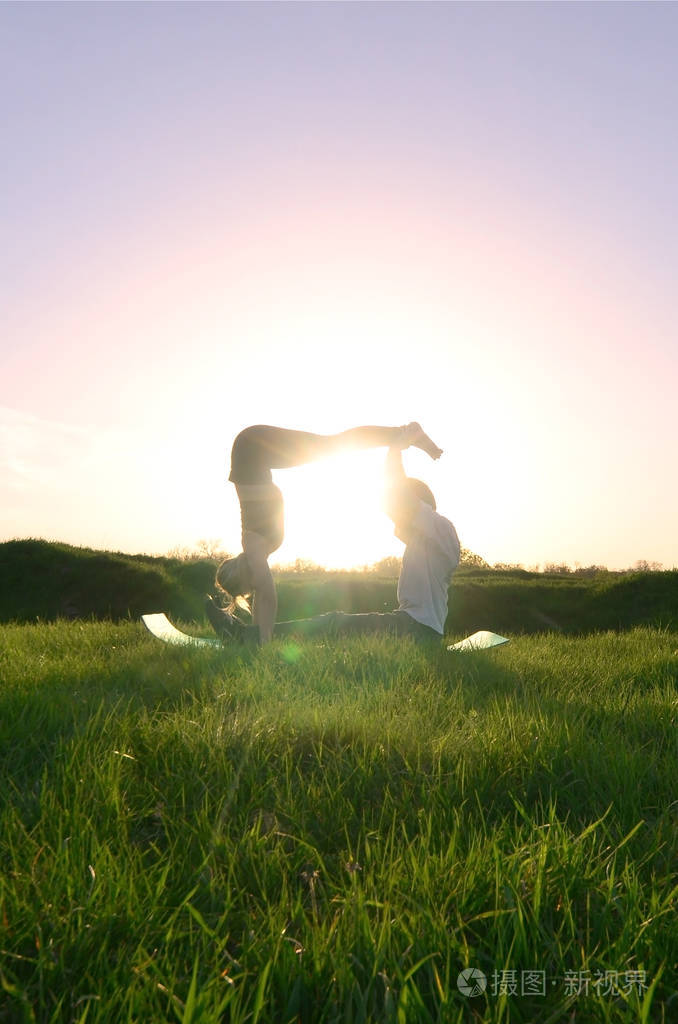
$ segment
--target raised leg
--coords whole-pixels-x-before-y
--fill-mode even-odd
[[[442,451],[424,431],[419,423],[413,422],[401,427],[363,426],[352,428],[334,435],[330,435],[327,439],[329,453],[337,451],[363,449],[376,447],[405,448],[412,446],[419,448],[427,453],[432,459],[437,459],[442,455]]]
[[[439,458],[442,453],[417,422],[403,426],[395,427],[371,425],[355,427],[332,435],[326,435],[275,427],[249,427],[238,440],[242,446],[245,442],[250,448],[252,461],[258,462],[259,466],[269,469],[290,468],[306,464],[337,453],[383,447],[405,448],[415,446],[425,451],[433,458]]]

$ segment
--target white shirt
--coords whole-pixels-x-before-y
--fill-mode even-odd
[[[399,610],[407,612],[415,620],[432,628],[442,635],[448,611],[448,589],[451,578],[459,563],[460,545],[455,528],[451,522],[432,509],[427,503],[420,501],[415,515],[405,535],[399,537],[406,543],[397,590]]]

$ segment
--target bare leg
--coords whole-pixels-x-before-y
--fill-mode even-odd
[[[272,427],[262,428],[258,440],[267,467],[271,469],[292,467],[306,464],[337,453],[383,447],[404,449],[412,445],[425,451],[436,460],[442,453],[417,422],[403,426],[393,427],[371,425],[355,427],[332,435],[324,435]]]
[[[393,427],[387,427],[370,425],[351,428],[332,435],[317,435],[318,457],[349,451],[354,451],[382,447],[393,447],[402,448],[407,447],[411,443],[409,439],[411,432],[409,426]]]
[[[396,428],[375,426],[362,426],[350,429],[328,437],[329,451],[358,450],[382,446],[398,448],[416,447],[426,452],[431,458],[436,459],[441,456],[442,451],[423,430],[418,422],[413,422],[405,426]]]
[[[325,435],[265,425],[252,426],[241,432],[235,440],[232,451],[230,480],[237,485],[271,482],[270,470],[300,466],[339,452],[383,447],[404,449],[412,445],[426,452],[433,459],[439,458],[442,452],[422,429],[419,423],[414,422],[402,427],[360,426],[331,435]]]

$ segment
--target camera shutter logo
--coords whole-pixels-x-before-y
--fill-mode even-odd
[[[459,973],[457,980],[457,986],[462,995],[469,997],[474,997],[482,995],[487,986],[487,979],[484,973],[480,969],[474,968],[467,968]]]

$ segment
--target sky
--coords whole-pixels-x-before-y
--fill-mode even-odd
[[[258,422],[328,434],[360,424],[399,425],[417,419],[445,453],[436,463],[415,449],[404,452],[405,471],[426,480],[466,548],[497,564],[629,567],[641,560],[678,566],[676,442],[678,137],[676,133],[678,5],[638,3],[49,3],[0,4],[0,224],[0,541],[31,536],[109,550],[157,553],[194,548],[201,539],[235,553],[241,540],[237,497],[227,480],[230,447],[239,430]],[[286,540],[271,561],[309,560],[330,566],[364,565],[402,551],[381,505],[383,449],[273,473],[286,501]]]

